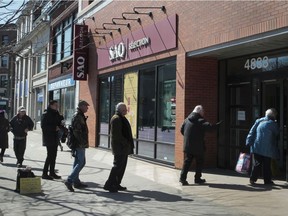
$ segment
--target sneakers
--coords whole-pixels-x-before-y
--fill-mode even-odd
[[[17,163],[17,168],[22,168],[23,167],[21,163]]]
[[[84,184],[80,182],[81,183],[74,184],[74,188],[78,188],[79,189],[88,187],[88,185]]]
[[[72,184],[67,181],[64,182],[64,183],[67,188],[70,192],[74,192],[74,188],[73,188]]]
[[[257,182],[250,179],[250,181],[249,179],[250,185],[255,185],[255,182]]]
[[[179,180],[179,182],[183,185],[181,186],[185,186],[189,185],[188,181],[184,180]]]
[[[54,180],[52,179],[54,178],[46,174],[43,174],[42,177],[42,179],[50,180]]]
[[[54,179],[61,179],[61,176],[59,176],[56,174],[50,174],[49,176],[53,178]]]
[[[207,181],[204,179],[198,178],[200,179],[195,179],[194,182],[196,184],[203,184]]]

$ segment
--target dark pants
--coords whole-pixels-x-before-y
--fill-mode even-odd
[[[47,156],[45,162],[43,171],[43,175],[47,175],[48,174],[48,170],[50,167],[50,175],[56,174],[55,173],[55,167],[57,154],[58,142],[56,145],[52,145],[46,146],[47,152]]]
[[[24,160],[24,155],[26,148],[26,138],[24,139],[19,139],[21,140],[15,139],[14,140],[14,148],[13,146],[15,154],[15,155],[17,159],[17,164],[21,164],[21,166]]]
[[[112,168],[108,179],[105,184],[106,187],[117,186],[121,184],[122,179],[124,175],[127,164],[128,156],[126,155],[114,155],[113,167]]]
[[[268,183],[271,182],[272,177],[271,166],[271,158],[267,157],[257,154],[254,153],[253,156],[252,164],[252,168],[250,178],[252,181],[256,182],[260,174],[261,170],[262,167],[263,169],[263,173],[264,183]]]
[[[186,181],[188,172],[192,163],[192,162],[195,157],[196,163],[196,167],[195,174],[194,178],[196,179],[200,179],[202,175],[202,170],[204,162],[204,155],[196,155],[185,153],[184,154],[184,162],[180,176],[180,181]]]
[[[2,148],[0,154],[1,157],[3,157],[5,153],[6,149],[7,148]]]

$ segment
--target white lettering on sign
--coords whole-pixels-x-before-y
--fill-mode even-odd
[[[77,59],[77,77],[80,78],[84,78],[85,74],[85,58],[81,56],[80,55]]]
[[[255,58],[247,59],[245,63],[244,68],[248,70],[253,70],[257,69],[266,68],[269,66],[269,58],[266,56],[262,57],[264,58],[260,57]]]
[[[134,50],[139,49],[144,46],[146,46],[150,44],[150,38],[148,37],[147,37],[134,41],[130,42],[129,45],[129,50],[133,51]]]
[[[117,45],[113,46],[112,45],[109,49],[109,59],[112,61],[119,59],[124,58],[126,53],[126,49],[124,43],[122,42]]]

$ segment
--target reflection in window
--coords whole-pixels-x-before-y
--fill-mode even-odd
[[[69,87],[61,90],[61,100],[62,98],[61,105],[61,110],[60,112],[64,117],[66,124],[69,124],[70,126],[72,118],[75,111],[75,87]]]
[[[174,143],[175,139],[175,133],[176,111],[176,65],[175,63],[169,64],[158,67],[158,103],[157,124],[157,141]]]
[[[154,137],[155,131],[154,123],[155,109],[155,72],[154,67],[150,69],[144,70],[140,72],[139,83],[139,105],[138,126],[138,135],[139,139],[149,140],[153,140],[156,138]]]
[[[107,134],[108,136],[109,130],[109,104],[110,98],[109,83],[109,79],[108,77],[100,80],[100,96],[99,101],[100,111],[99,109],[100,117],[99,115],[100,121],[100,133],[103,134]]]
[[[111,117],[115,112],[116,105],[120,102],[123,102],[123,78],[122,74],[120,75],[112,76],[111,79]]]

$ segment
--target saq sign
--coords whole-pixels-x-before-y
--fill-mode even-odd
[[[73,79],[76,80],[87,80],[88,66],[88,46],[87,48],[88,40],[88,26],[86,25],[75,25],[74,28],[74,42],[73,63]]]

